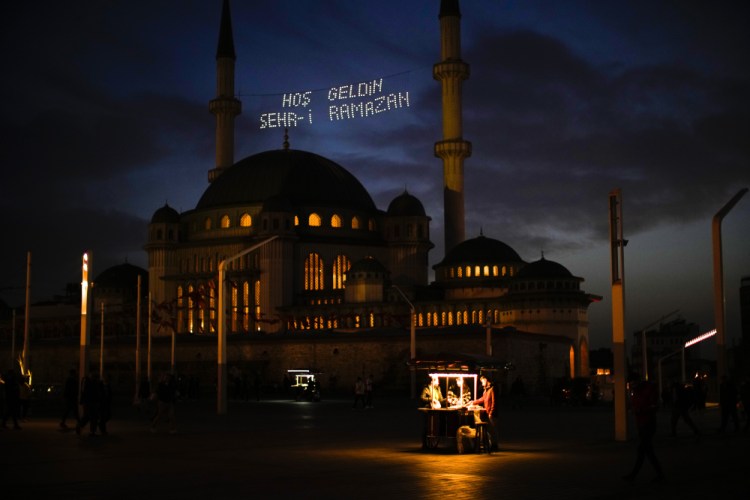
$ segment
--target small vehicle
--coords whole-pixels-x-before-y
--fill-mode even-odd
[[[291,369],[286,371],[293,382],[290,387],[295,397],[296,402],[303,400],[315,402],[320,401],[321,397],[319,383],[315,376],[320,374],[307,369]]]

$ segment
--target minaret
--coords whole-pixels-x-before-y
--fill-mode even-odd
[[[462,139],[462,81],[469,77],[469,65],[460,59],[460,13],[458,0],[441,0],[439,17],[441,37],[441,61],[433,66],[433,78],[441,82],[442,96],[443,140],[435,143],[435,156],[443,159],[444,175],[444,211],[445,253],[449,251],[456,245],[464,241],[465,237],[463,160],[471,155],[471,143]]]
[[[233,39],[229,0],[224,0],[223,4],[217,52],[216,56],[217,66],[217,97],[209,102],[209,111],[216,116],[216,166],[208,172],[208,182],[212,182],[226,169],[234,164],[234,118],[241,113],[241,102],[234,97],[234,75],[236,58]]]

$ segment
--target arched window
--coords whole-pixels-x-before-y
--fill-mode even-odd
[[[497,265],[494,265],[492,269],[493,275],[493,276],[497,277],[499,273],[499,270]]]
[[[338,214],[334,214],[331,218],[331,227],[335,228],[339,228],[342,227],[342,222],[341,218]]]
[[[210,217],[206,217],[204,220],[204,229],[206,230],[210,230],[212,227],[212,222]]]
[[[471,266],[467,266],[466,269],[466,277],[469,278],[472,276],[472,270]]]
[[[231,225],[231,221],[229,215],[225,214],[221,217],[220,223],[220,227],[223,228],[229,228]]]
[[[240,221],[240,226],[243,227],[251,227],[252,225],[252,218],[249,213],[245,213],[241,216]]]
[[[320,216],[316,213],[311,213],[308,218],[308,225],[311,227],[320,227],[321,225],[321,220]]]
[[[299,218],[296,214],[294,217],[294,226],[299,226]]]
[[[458,267],[457,270],[457,276],[458,278],[462,278],[463,276],[463,269],[462,267]]]
[[[483,276],[487,277],[490,276],[489,266],[487,265],[486,264],[483,268]]]
[[[374,231],[376,230],[376,226],[375,221],[374,219],[369,219],[368,224],[368,228],[370,231]]]
[[[346,272],[350,269],[351,265],[350,261],[348,257],[344,255],[338,255],[335,259],[333,264],[332,285],[333,289],[340,289],[344,288],[346,277]]]
[[[261,283],[259,279],[254,282],[254,291],[255,313],[255,317],[260,319],[261,311],[260,297],[261,291]]]
[[[354,229],[359,229],[361,225],[361,223],[359,218],[360,217],[354,216],[351,221],[351,228]]]
[[[323,261],[319,254],[311,252],[305,260],[304,267],[304,290],[322,290],[324,287],[324,268]]]

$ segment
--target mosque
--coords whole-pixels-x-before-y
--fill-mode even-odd
[[[434,65],[433,77],[442,87],[443,136],[435,143],[434,154],[443,162],[445,255],[434,267],[434,281],[429,282],[430,218],[418,198],[406,191],[394,198],[385,209],[379,208],[359,180],[334,160],[290,147],[287,138],[279,150],[265,151],[234,161],[234,122],[242,108],[234,90],[235,51],[229,2],[224,0],[216,58],[217,93],[208,106],[216,121],[216,163],[208,172],[208,186],[193,209],[180,213],[167,204],[157,209],[150,221],[145,249],[148,255],[148,290],[163,322],[179,335],[214,335],[217,329],[220,287],[225,286],[226,330],[233,335],[310,337],[335,332],[376,332],[391,329],[408,329],[412,320],[417,330],[438,330],[457,335],[467,326],[509,328],[532,337],[562,339],[569,347],[570,376],[588,376],[588,306],[602,298],[581,289],[583,278],[572,275],[563,265],[543,258],[528,263],[505,242],[483,235],[465,239],[463,161],[471,155],[471,144],[462,137],[461,83],[469,77],[469,66],[460,56],[460,13],[458,0],[441,0],[439,15],[442,60]],[[220,265],[225,270],[225,283],[216,282]]]

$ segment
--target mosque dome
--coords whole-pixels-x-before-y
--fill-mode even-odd
[[[530,263],[525,266],[517,273],[516,277],[520,279],[559,278],[574,278],[571,272],[562,265],[556,262],[547,260],[543,256],[541,259]]]
[[[210,184],[196,206],[197,210],[237,205],[260,204],[272,198],[276,200],[286,200],[294,206],[308,206],[331,207],[357,210],[376,211],[375,204],[363,185],[348,171],[333,161],[311,152],[289,149],[263,151],[239,161],[227,169]]]
[[[426,214],[424,207],[420,200],[406,191],[403,192],[403,193],[392,200],[387,209],[387,214],[391,216],[419,216],[424,217]]]
[[[371,255],[353,263],[347,273],[347,275],[354,276],[360,274],[367,274],[384,276],[388,274],[386,267]]]
[[[95,285],[97,290],[135,290],[137,286],[137,278],[139,274],[142,278],[142,285],[143,289],[147,289],[148,281],[148,271],[142,268],[126,262],[122,264],[110,267],[101,272],[94,280]]]
[[[180,223],[180,218],[179,213],[173,208],[172,208],[166,202],[164,206],[156,210],[152,217],[151,222],[152,224],[165,223],[169,224],[174,223]]]
[[[448,252],[446,256],[435,268],[454,265],[471,264],[512,263],[523,263],[523,261],[516,251],[506,244],[501,241],[480,235],[479,237],[467,240],[457,245]]]

